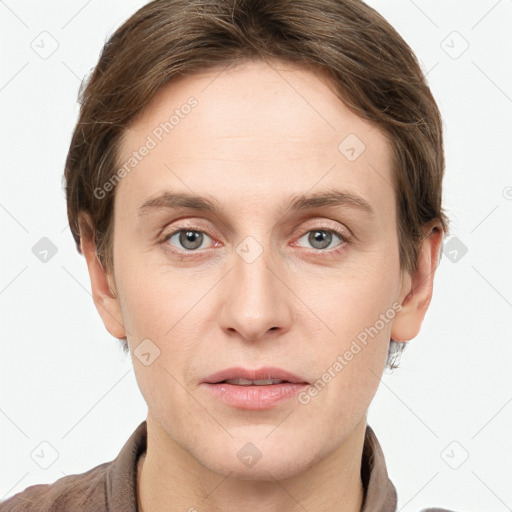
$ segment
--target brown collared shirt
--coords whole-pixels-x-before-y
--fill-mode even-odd
[[[145,452],[147,437],[146,422],[144,421],[136,429],[113,461],[99,465],[84,473],[64,477],[51,484],[34,485],[15,495],[0,504],[0,512],[71,512],[75,511],[96,512],[137,512],[137,468],[139,457]],[[363,451],[361,473],[364,490],[364,497],[361,512],[397,512],[397,496],[395,488],[388,476],[384,456],[374,431],[367,424]],[[419,512],[451,512],[444,509],[431,508]]]

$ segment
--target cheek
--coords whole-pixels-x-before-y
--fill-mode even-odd
[[[384,262],[368,261],[363,265],[354,265],[347,267],[336,273],[332,272],[328,275],[306,276],[299,281],[300,288],[307,299],[307,303],[311,308],[329,328],[331,332],[329,339],[334,340],[334,344],[356,338],[361,331],[372,326],[380,319],[382,314],[393,312],[393,304],[400,286],[399,267],[393,268]],[[378,321],[378,331],[389,330],[391,325],[388,321],[383,325]]]
[[[205,332],[211,332],[207,318],[211,317],[215,306],[208,300],[207,291],[214,286],[217,278],[201,279],[192,274],[185,276],[166,266],[146,265],[138,267],[125,265],[119,274],[123,284],[120,299],[123,317],[129,333],[128,340],[139,385],[147,400],[162,394],[162,389],[176,389],[176,381],[188,386],[187,369],[194,367],[194,362],[204,351]],[[158,356],[148,368],[136,358],[144,342],[150,347],[155,346],[154,350]]]
[[[123,312],[123,318],[129,323],[128,327],[134,342],[148,337],[158,339],[172,335],[172,331],[178,326],[192,306],[190,302],[199,300],[195,292],[199,291],[188,281],[183,283],[183,278],[168,266],[146,264],[142,258],[133,262],[128,260],[119,266],[119,277],[122,284],[121,305]]]
[[[325,279],[321,286],[312,286],[304,279],[303,286],[307,289],[308,303],[317,315],[328,328],[317,342],[313,362],[319,382],[316,387],[321,390],[318,394],[323,396],[341,416],[357,416],[368,405],[375,393],[387,358],[392,321],[396,313],[395,292],[399,285],[397,267],[396,271],[382,272],[383,268],[376,263],[368,270],[352,268],[334,281]],[[315,319],[316,326],[319,320]]]

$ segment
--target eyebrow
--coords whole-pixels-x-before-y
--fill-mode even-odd
[[[363,198],[347,191],[332,190],[331,191],[294,195],[290,197],[285,207],[285,212],[292,211],[298,211],[323,207],[350,207],[361,211],[371,216],[375,214],[374,210],[370,204]],[[154,210],[185,208],[200,211],[204,211],[216,214],[221,210],[216,199],[215,201],[206,197],[183,192],[179,192],[165,191],[157,196],[149,199],[142,204],[138,209],[138,215],[143,216]]]

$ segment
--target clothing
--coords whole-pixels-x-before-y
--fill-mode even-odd
[[[136,429],[113,461],[99,465],[85,473],[65,476],[52,484],[43,484],[31,486],[0,504],[0,512],[73,512],[77,511],[92,512],[137,512],[136,480],[138,459],[146,451],[147,435],[145,420]],[[362,459],[361,474],[364,490],[364,498],[361,512],[397,512],[397,496],[395,487],[388,476],[384,456],[374,431],[367,424]],[[444,509],[431,508],[419,512],[451,512]]]

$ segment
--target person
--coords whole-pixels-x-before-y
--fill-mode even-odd
[[[394,366],[407,342],[417,336],[432,297],[433,281],[448,220],[441,204],[444,161],[441,115],[412,50],[382,16],[359,0],[215,0],[155,0],[138,9],[110,38],[80,94],[81,108],[66,160],[65,177],[69,223],[78,251],[86,257],[94,302],[108,332],[120,341],[132,358],[137,381],[148,408],[147,417],[132,434],[115,460],[49,484],[31,486],[0,504],[1,510],[187,511],[282,510],[391,512],[397,509],[397,491],[387,472],[384,456],[374,431],[367,423],[367,412],[385,368]]]

